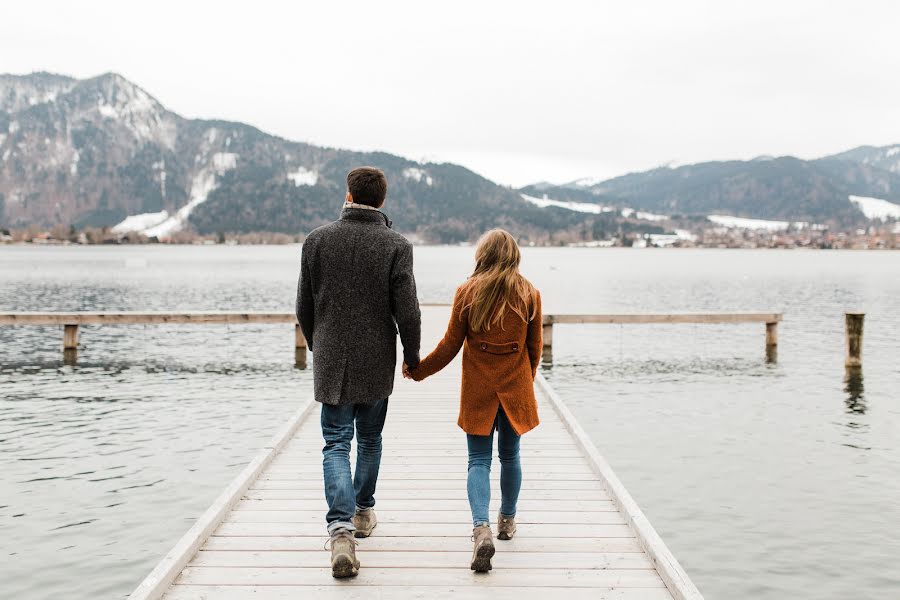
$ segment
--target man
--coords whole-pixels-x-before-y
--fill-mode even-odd
[[[332,573],[335,578],[353,577],[359,572],[354,537],[367,537],[375,526],[374,497],[382,450],[382,433],[396,369],[396,337],[399,331],[405,363],[411,367],[419,364],[420,314],[413,272],[412,246],[405,238],[391,229],[391,221],[379,210],[385,202],[388,183],[382,170],[363,166],[348,173],[346,201],[339,220],[311,231],[303,246],[296,308],[297,316],[313,358],[315,400],[322,403],[321,424],[324,440],[323,459],[325,494],[329,508],[326,518],[331,541]],[[351,478],[349,454],[355,426],[357,434],[357,456],[355,477]]]

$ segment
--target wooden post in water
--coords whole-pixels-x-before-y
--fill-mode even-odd
[[[772,363],[777,362],[778,330],[778,321],[766,322],[766,342],[765,346],[766,354],[766,361]]]
[[[863,337],[864,313],[845,313],[846,348],[847,350],[845,362],[846,369],[860,369],[862,366],[861,358]]]
[[[75,324],[64,324],[63,349],[63,353],[64,363],[68,365],[74,365],[77,359],[78,337],[78,330],[79,326]]]
[[[299,369],[305,369],[307,366],[307,344],[301,328],[299,324],[295,324],[295,367]]]
[[[552,364],[552,352],[553,330],[553,321],[551,316],[544,316],[544,319],[542,327],[542,363]]]
[[[63,346],[64,350],[68,350],[77,349],[78,345],[78,325],[70,324],[64,324],[64,333]]]

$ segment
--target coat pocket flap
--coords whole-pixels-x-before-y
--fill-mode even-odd
[[[494,343],[481,341],[483,342],[478,342],[476,347],[481,351],[493,354],[509,354],[519,352],[520,348],[519,342]]]

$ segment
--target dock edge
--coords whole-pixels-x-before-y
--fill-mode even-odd
[[[702,595],[653,527],[643,512],[559,396],[540,372],[535,380],[540,390],[547,397],[554,409],[585,454],[591,465],[606,487],[614,502],[622,513],[644,550],[652,561],[667,588],[676,600],[704,600]]]
[[[250,486],[291,438],[316,404],[311,397],[289,420],[257,454],[251,461],[217,498],[129,596],[129,600],[157,600],[163,596],[180,573],[223,520],[227,514],[241,498]]]

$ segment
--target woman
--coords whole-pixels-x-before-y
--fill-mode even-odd
[[[515,515],[522,477],[519,452],[520,436],[539,425],[533,386],[542,347],[542,323],[540,294],[532,284],[519,273],[520,251],[513,237],[505,230],[495,229],[484,234],[476,248],[476,267],[470,278],[457,289],[447,330],[439,346],[414,368],[403,373],[418,382],[439,371],[452,361],[464,343],[460,410],[458,425],[467,433],[468,457],[467,492],[472,513],[474,547],[471,568],[479,572],[490,571],[492,557],[495,552],[489,518],[490,472],[494,429],[498,431],[502,499],[498,521],[498,539],[510,540],[516,532]]]

